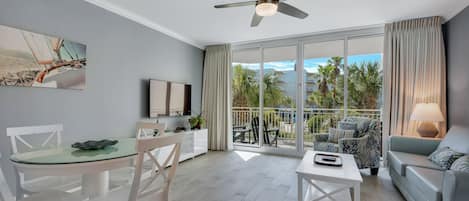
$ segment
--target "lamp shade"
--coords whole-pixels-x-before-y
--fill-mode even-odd
[[[410,118],[411,120],[420,121],[439,122],[443,122],[444,118],[442,113],[438,104],[434,103],[419,103],[418,105],[417,103],[412,113]]]

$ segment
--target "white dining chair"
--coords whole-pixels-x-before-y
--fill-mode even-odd
[[[16,199],[19,201],[81,201],[83,200],[80,195],[75,195],[68,193],[56,190],[45,190],[47,191],[32,194],[25,198],[21,199]],[[5,179],[1,166],[0,167],[0,201],[11,201],[15,200],[15,198],[11,193]],[[1,159],[1,154],[0,157]]]
[[[111,188],[116,187],[114,188],[118,188],[123,185],[128,184],[132,182],[133,175],[135,162],[133,160],[128,167],[117,169],[110,172],[110,180]],[[165,124],[154,123],[148,122],[136,122],[136,138],[138,139],[155,136],[154,131],[158,129],[158,135],[164,135]],[[144,165],[144,172],[142,177],[147,178],[151,176],[156,170],[156,166],[152,163]],[[156,155],[159,153],[159,150],[153,150],[153,154]],[[149,158],[145,156],[144,161],[149,162]]]
[[[165,124],[146,122],[137,122],[137,139],[139,139],[154,136],[164,135],[165,133]],[[150,158],[146,155],[143,160],[144,160],[142,177],[147,178],[153,175],[157,169],[156,165],[150,161],[149,165],[144,162],[149,162]],[[151,151],[153,155],[157,155],[160,153],[160,149],[155,149]],[[153,134],[156,129],[158,131],[157,135]]]
[[[43,148],[55,148],[60,146],[62,142],[63,125],[59,124],[54,124],[52,125],[33,126],[21,127],[12,127],[6,129],[7,135],[10,138],[12,154],[20,153]],[[52,185],[59,185],[57,187],[61,187],[69,185],[72,183],[79,183],[79,181],[73,182],[65,182],[63,177],[59,177],[39,176],[26,175],[23,173],[19,172],[15,169],[18,182],[17,183],[17,193],[16,195],[21,197],[27,194],[31,194],[38,190],[34,188],[39,186],[43,186],[46,182],[49,188]],[[75,187],[69,187],[74,189]]]
[[[152,136],[156,136],[155,135],[154,131],[156,130],[158,131],[158,135],[160,135],[164,134],[165,126],[165,124],[148,122],[137,122],[137,136],[136,134],[137,139],[144,137]],[[151,131],[151,133],[149,133],[147,132]]]
[[[106,196],[93,199],[90,201],[106,201],[123,200],[122,198],[128,196],[128,201],[147,201],[169,201],[169,195],[170,187],[176,172],[180,155],[181,145],[185,134],[170,134],[168,135],[163,135],[155,137],[149,137],[138,139],[136,147],[138,154],[136,158],[135,172],[134,175],[132,185],[110,193]],[[142,179],[143,170],[144,157],[148,157],[154,163],[158,170],[150,178]],[[172,146],[173,148],[162,164],[156,158],[152,151],[167,146]],[[162,184],[157,186],[155,182],[160,178],[162,178]]]

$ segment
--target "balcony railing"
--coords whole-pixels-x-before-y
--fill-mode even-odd
[[[309,108],[304,110],[304,128],[302,129],[304,134],[303,138],[306,145],[313,143],[313,134],[327,133],[330,127],[336,127],[339,121],[344,118],[345,114],[344,109]],[[292,144],[294,145],[296,137],[296,108],[275,108],[265,107],[263,118],[269,128],[279,128],[280,132],[279,137],[282,144]],[[233,127],[241,127],[250,128],[252,119],[259,116],[259,108],[255,107],[232,107],[232,117]],[[379,120],[381,117],[381,110],[377,109],[347,109],[347,116],[353,116],[366,117]]]

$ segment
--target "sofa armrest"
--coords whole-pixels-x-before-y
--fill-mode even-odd
[[[469,197],[469,173],[459,171],[447,170],[449,171],[445,171],[444,175],[443,184],[443,201],[466,201]]]
[[[358,138],[343,138],[339,139],[338,143],[339,145],[339,152],[343,153],[352,154],[356,154],[361,152],[361,150],[365,150],[366,148],[366,146],[369,135],[365,135],[365,136]]]
[[[329,137],[329,134],[313,134],[313,138],[314,138],[316,142],[327,142]]]
[[[441,141],[442,140],[436,139],[415,138],[411,137],[395,136],[391,136],[390,139],[390,149],[391,151],[395,151],[423,155],[429,155],[434,151],[435,151]]]

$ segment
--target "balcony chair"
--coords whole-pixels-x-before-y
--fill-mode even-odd
[[[269,128],[266,122],[264,120],[263,123],[264,144],[268,144],[271,145],[275,143],[276,148],[278,145],[279,128]],[[259,117],[254,117],[252,120],[251,124],[254,138],[254,141],[257,142],[259,141]],[[271,135],[273,135],[273,140],[270,139]]]
[[[235,142],[239,141],[241,143],[247,143],[246,140],[246,133],[248,133],[249,139],[249,143],[251,143],[251,139],[250,135],[251,129],[246,126],[233,126],[233,142]]]
[[[338,140],[338,143],[334,143],[329,140],[329,134],[314,134],[314,142],[313,149],[317,151],[321,151],[341,153],[352,154],[354,157],[359,169],[370,168],[371,175],[377,175],[379,170],[381,151],[381,121],[363,117],[347,117],[338,123],[338,128],[345,130],[354,130],[353,138],[342,138]]]

